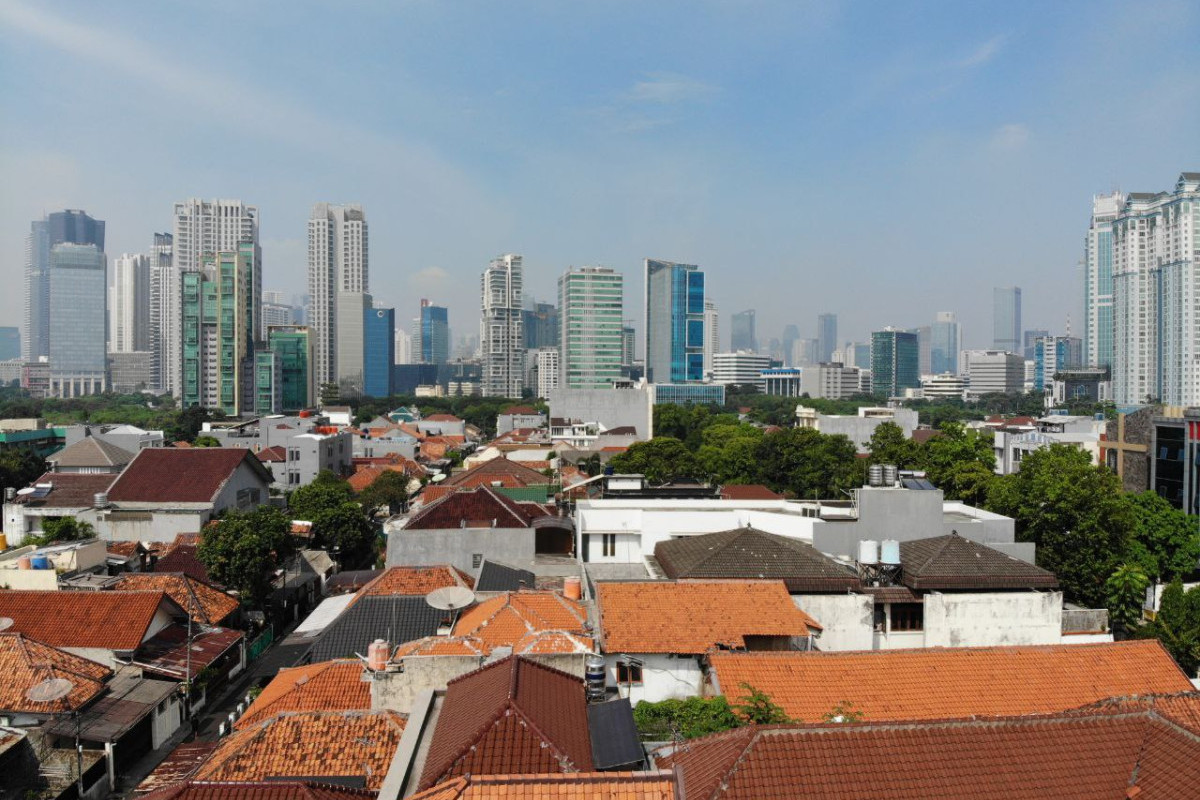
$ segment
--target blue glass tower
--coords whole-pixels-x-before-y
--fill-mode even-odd
[[[699,382],[703,381],[704,335],[704,274],[697,266],[647,259],[645,263],[645,334],[646,338],[645,363],[647,378],[653,384]]]
[[[426,300],[422,300],[420,311],[420,362],[430,364],[441,364],[449,361],[449,332],[447,308],[431,304]]]
[[[364,395],[374,397],[388,397],[391,393],[391,380],[395,351],[395,309],[368,308],[364,310],[364,332],[363,391]]]

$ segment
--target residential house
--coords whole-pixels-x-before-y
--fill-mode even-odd
[[[554,495],[551,480],[545,474],[502,456],[485,461],[464,471],[453,474],[445,480],[425,487],[422,496],[425,503],[430,503],[447,494],[463,489],[489,487],[513,499],[545,502]]]
[[[546,414],[538,411],[531,406],[523,405],[506,407],[497,416],[496,432],[498,436],[520,429],[535,429],[544,427],[547,422]]]
[[[321,473],[327,471],[343,477],[352,474],[353,436],[350,432],[330,433],[314,433],[301,434],[291,437],[286,444],[286,459],[279,482],[290,490],[309,484]]]
[[[111,587],[115,591],[161,591],[189,613],[194,624],[205,626],[231,626],[239,615],[240,605],[237,599],[209,584],[182,572],[170,573],[157,570],[149,573],[128,573],[117,577]]]
[[[599,798],[619,798],[623,800],[682,800],[675,774],[669,771],[655,770],[617,773],[568,773],[513,775],[473,775],[457,777],[440,783],[425,791],[410,796],[409,800],[492,800],[496,798],[524,798],[542,800],[575,800],[582,797]]]
[[[114,475],[101,473],[59,473],[47,472],[32,483],[29,492],[15,492],[4,500],[4,529],[10,546],[20,546],[26,536],[41,533],[43,521],[48,518],[76,517],[94,510],[97,495],[105,494],[114,479]]]
[[[282,669],[262,690],[234,725],[235,729],[244,730],[279,714],[318,711],[362,711],[371,709],[371,684],[363,679],[364,665],[359,659],[339,659],[302,666]]]
[[[134,453],[123,449],[98,438],[89,436],[46,458],[47,464],[51,473],[70,473],[115,474],[120,473],[133,459]]]
[[[144,448],[160,448],[166,446],[164,431],[148,431],[130,424],[102,425],[87,423],[62,427],[65,445],[69,447],[86,438],[93,438],[131,453],[135,453]]]

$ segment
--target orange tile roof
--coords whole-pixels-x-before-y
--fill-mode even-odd
[[[541,485],[547,482],[547,477],[537,470],[529,468],[524,462],[514,461],[502,456],[484,462],[470,469],[453,475],[445,481],[442,485],[468,488],[480,486],[492,486],[495,481],[506,487],[523,487],[531,485]]]
[[[567,599],[560,594],[552,592],[521,591],[502,593],[469,609],[461,615],[452,633],[457,636],[472,635],[483,641],[490,650],[499,646],[513,646],[529,634],[538,631],[560,630],[582,633],[584,624],[587,620],[587,611],[581,602]]]
[[[757,484],[747,484],[745,485],[724,485],[721,489],[721,495],[723,499],[738,500],[783,499],[782,495],[776,493],[765,486]]]
[[[393,658],[398,659],[413,656],[485,656],[491,651],[482,640],[472,636],[429,636],[402,644],[396,649]]]
[[[113,589],[124,591],[162,591],[187,611],[197,623],[208,625],[219,625],[235,613],[239,607],[238,600],[207,584],[183,573],[127,573],[120,576]]]
[[[659,770],[647,772],[596,772],[561,774],[501,775],[474,775],[455,778],[437,785],[424,792],[410,796],[409,800],[676,800],[676,781],[673,772]]]
[[[244,783],[188,781],[165,787],[142,796],[142,800],[375,800],[377,793],[366,790],[350,788],[310,781],[304,782],[270,781],[264,782]]]
[[[400,595],[411,596],[418,595],[423,596],[436,589],[452,586],[474,587],[474,578],[451,565],[432,565],[430,566],[402,566],[390,567],[360,590],[359,596]]]
[[[1071,713],[1086,715],[1105,710],[1121,713],[1133,711],[1152,710],[1165,719],[1200,736],[1200,690],[1170,694],[1154,694],[1131,697],[1117,697],[1105,699],[1082,707]]]
[[[539,631],[528,633],[513,645],[513,654],[582,654],[596,651],[595,643],[592,638],[558,630],[551,631]]]
[[[386,472],[399,472],[410,477],[424,475],[424,470],[414,462],[401,457],[396,462],[387,464],[372,464],[360,466],[356,472],[347,479],[350,488],[356,493],[361,492],[367,488],[378,478]]]
[[[740,648],[746,647],[746,637],[802,637],[821,629],[820,625],[796,606],[782,581],[731,581],[638,582],[602,583],[597,584],[597,597],[604,648],[609,652],[648,653],[703,653],[721,646]]]
[[[363,667],[360,661],[354,659],[329,661],[287,669],[281,669],[254,700],[243,716],[235,722],[234,728],[242,729],[281,713],[307,711],[344,711],[367,710],[371,708],[370,683],[362,681]]]
[[[1058,712],[1114,696],[1191,691],[1193,685],[1155,639],[1115,643],[837,652],[712,654],[710,659],[719,689],[735,697],[744,682],[769,695],[791,718],[804,722],[818,721],[844,701],[867,720],[940,719],[974,716],[999,716]]]
[[[350,777],[365,779],[365,788],[378,790],[383,782],[404,730],[406,716],[390,711],[349,711],[345,712],[307,712],[277,715],[251,727],[236,732],[221,741],[211,756],[195,773],[195,779],[246,782],[271,778]]]
[[[107,681],[112,675],[112,671],[103,665],[32,640],[19,632],[0,632],[0,713],[50,714],[77,710],[105,691]],[[27,692],[39,684],[50,679],[65,679],[74,686],[65,697],[50,702],[32,701],[27,696]]]
[[[11,617],[15,624],[9,629],[54,647],[98,648],[119,651],[134,651],[142,643],[160,606],[165,602],[174,609],[175,605],[162,591],[122,592],[25,591],[2,590],[0,594],[0,617]]]

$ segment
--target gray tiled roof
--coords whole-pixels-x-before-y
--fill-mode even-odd
[[[902,583],[915,590],[1055,588],[1058,583],[1053,573],[953,533],[949,535],[901,542]]]
[[[475,587],[476,592],[484,592],[515,591],[535,588],[535,576],[533,572],[492,561],[486,559],[481,568]]]
[[[89,436],[48,457],[47,461],[56,465],[60,469],[69,468],[123,467],[132,461],[135,454],[117,446],[94,437]]]
[[[782,579],[790,592],[835,592],[859,588],[859,580],[855,574],[803,541],[749,528],[743,528],[718,533],[683,537],[658,543],[655,548],[655,556],[665,573],[673,579],[690,578]]]
[[[352,657],[356,654],[365,656],[370,643],[377,639],[388,640],[392,646],[436,634],[439,623],[447,612],[434,609],[427,604],[423,596],[361,596],[330,624],[312,646],[311,661],[315,662],[344,657]]]

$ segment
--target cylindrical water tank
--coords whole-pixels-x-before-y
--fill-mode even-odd
[[[15,499],[16,495],[16,487],[6,487],[4,496],[6,501],[10,502]]]
[[[108,496],[106,492],[98,492],[94,494],[94,508],[105,508],[109,506]]]
[[[368,667],[374,671],[383,671],[386,667],[389,655],[389,645],[384,639],[377,639],[368,646]]]
[[[878,544],[876,540],[862,540],[859,542],[858,563],[866,565],[873,565],[878,563]]]
[[[564,580],[563,594],[567,599],[580,600],[582,595],[581,579],[578,577],[566,577]]]
[[[52,569],[52,564],[50,558],[44,555],[36,554],[31,557],[31,568],[37,570]]]
[[[585,682],[587,695],[590,700],[603,700],[605,696],[606,680],[606,669],[604,657],[597,654],[590,654],[585,657]]]
[[[869,486],[876,487],[881,486],[883,481],[883,466],[878,464],[874,464],[869,466],[868,477]]]
[[[17,559],[18,568],[23,570],[27,570],[32,569],[32,559],[28,556],[22,556]]]
[[[896,465],[889,464],[887,465],[883,465],[883,486],[895,486],[898,481],[898,469]]]
[[[900,566],[900,546],[898,540],[883,540],[881,544],[880,563],[886,566]]]

